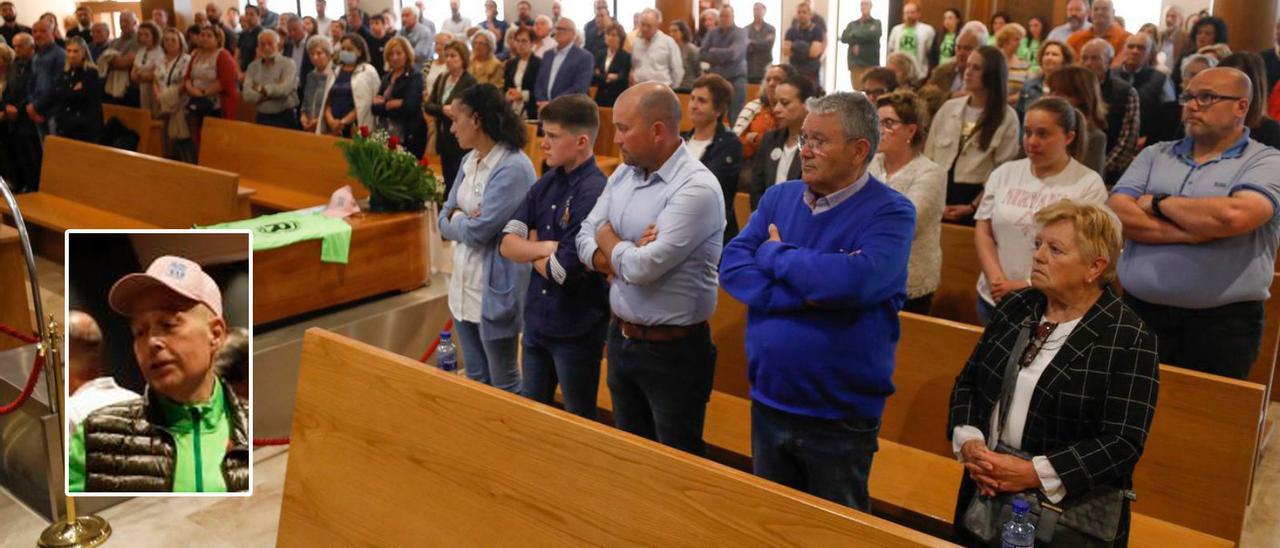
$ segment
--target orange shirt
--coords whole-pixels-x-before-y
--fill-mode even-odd
[[[1082,54],[1082,48],[1088,41],[1094,38],[1103,38],[1114,48],[1114,56],[1113,61],[1118,61],[1122,59],[1126,40],[1131,34],[1114,23],[1106,33],[1105,36],[1095,34],[1095,28],[1086,29],[1075,32],[1068,37],[1068,44],[1075,52],[1078,59]]]
[[[743,156],[744,160],[752,159],[765,133],[776,128],[777,123],[772,111],[772,107],[762,107],[752,119],[749,125],[740,137],[743,147]]]

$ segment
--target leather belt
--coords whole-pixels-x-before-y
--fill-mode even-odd
[[[665,325],[647,326],[632,323],[616,317],[617,324],[624,338],[654,342],[665,342],[682,340],[694,335],[707,328],[709,322],[705,321],[686,326]]]

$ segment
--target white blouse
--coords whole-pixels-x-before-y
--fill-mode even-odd
[[[482,299],[486,283],[484,269],[484,249],[472,247],[462,242],[453,242],[453,272],[449,280],[448,299],[451,314],[458,320],[477,323],[482,321]],[[474,151],[466,156],[461,166],[464,177],[458,184],[456,198],[458,211],[453,212],[453,216],[477,214],[481,210],[485,189],[493,170],[508,153],[504,146],[494,146],[483,160],[478,160]]]

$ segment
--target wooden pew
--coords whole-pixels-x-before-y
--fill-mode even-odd
[[[931,316],[977,325],[976,300],[978,296],[976,285],[981,270],[974,243],[974,228],[948,223],[942,223],[941,237],[942,259],[941,282],[934,295]]]
[[[597,156],[609,156],[616,157],[620,156],[617,143],[615,143],[616,128],[613,120],[613,109],[610,107],[599,107],[600,125],[594,147],[594,151]]]
[[[0,323],[24,333],[33,333],[35,329],[33,318],[26,266],[18,232],[15,228],[0,223]],[[5,335],[0,335],[0,351],[25,346],[21,341]]]
[[[205,118],[201,133],[199,165],[240,174],[242,187],[253,188],[252,203],[260,213],[295,210],[327,203],[332,193],[345,185],[350,185],[356,199],[369,196],[368,188],[346,176],[349,167],[338,146],[339,138],[213,117]]]
[[[1258,356],[1253,363],[1248,380],[1267,386],[1270,401],[1280,401],[1280,391],[1275,390],[1275,382],[1280,379],[1280,374],[1276,370],[1277,359],[1280,354],[1280,274],[1275,274],[1270,287],[1270,298],[1264,302],[1264,322],[1263,335]]]
[[[33,238],[39,239],[41,253],[58,262],[62,261],[63,231],[70,228],[107,229],[187,228],[249,218],[249,199],[238,190],[238,177],[233,173],[162,159],[147,155],[56,137],[48,137],[45,141],[39,192],[18,195],[17,201],[28,224],[39,228]],[[7,213],[7,206],[0,206]]]
[[[748,193],[742,192],[735,193],[734,205],[739,231],[744,230],[752,212],[750,204],[750,197]]]
[[[305,335],[277,543],[283,547],[339,544],[381,546],[432,544],[550,546],[582,545],[741,546],[821,546],[867,544],[886,546],[946,546],[945,542],[905,528],[526,400],[428,367],[409,359],[314,328]]]
[[[139,140],[137,152],[158,157],[164,157],[165,130],[163,122],[152,117],[150,112],[143,109],[104,103],[102,106],[104,122],[108,121],[112,118],[118,118],[125,126],[139,135]]]
[[[941,536],[950,535],[963,467],[953,458],[935,454],[882,438],[879,442],[879,449],[873,463],[868,486],[876,514],[888,516],[898,522],[906,522]],[[713,392],[707,407],[704,437],[707,443],[714,448],[748,460],[752,454],[750,438],[750,400],[724,393],[717,390]],[[1234,542],[1135,512],[1132,516],[1130,545],[1139,548],[1162,548],[1174,545],[1231,547]],[[611,399],[603,373],[598,395],[599,406],[608,411],[612,410]]]
[[[284,247],[254,252],[254,324],[258,325],[388,292],[413,290],[427,283],[430,275],[427,261],[426,223],[435,221],[422,211],[409,213],[357,214],[346,219],[353,226],[347,264],[320,262],[321,240],[307,240]]]
[[[681,119],[679,129],[680,132],[685,132],[693,129],[692,121],[688,113],[691,96],[689,92],[677,92],[676,94],[681,106]]]

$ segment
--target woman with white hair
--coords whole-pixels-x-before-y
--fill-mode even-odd
[[[333,42],[326,36],[318,35],[308,38],[306,45],[306,51],[312,63],[313,70],[307,74],[303,87],[303,93],[300,108],[300,123],[304,131],[314,132],[322,118],[324,98],[323,94],[327,79],[332,72]]]
[[[489,83],[502,90],[504,84],[504,65],[495,55],[494,39],[493,34],[486,30],[479,30],[471,36],[472,58],[468,70],[475,78],[479,84]]]

